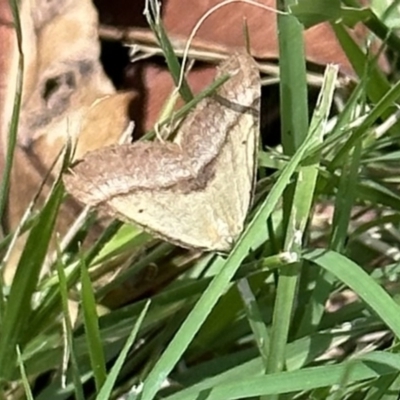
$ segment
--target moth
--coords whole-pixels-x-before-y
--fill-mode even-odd
[[[241,233],[253,197],[259,129],[260,97],[261,86],[258,68],[251,56],[243,52],[233,55],[221,64],[217,71],[217,78],[228,73],[231,77],[211,96],[199,102],[182,123],[173,141],[136,142],[132,144],[116,145],[102,148],[86,154],[83,159],[75,163],[63,177],[66,190],[82,203],[96,208],[104,214],[138,225],[154,235],[181,247],[223,252],[229,251]]]

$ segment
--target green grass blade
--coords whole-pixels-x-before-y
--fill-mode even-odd
[[[21,106],[24,68],[24,58],[22,48],[22,32],[18,6],[19,2],[16,0],[10,0],[10,5],[13,16],[17,40],[18,56],[18,67],[16,81],[16,85],[13,109],[12,113],[10,126],[7,141],[7,147],[6,160],[0,188],[0,219],[2,219],[4,213],[9,191],[10,181],[10,177],[14,156],[14,152],[17,141],[18,127]]]
[[[200,101],[209,96],[213,93],[223,84],[230,78],[228,75],[224,76],[218,78],[211,84],[206,88],[199,93],[198,95],[183,106],[170,117],[162,121],[158,125],[158,129],[164,126],[174,120],[178,120],[183,117],[200,102]],[[152,138],[156,134],[156,130],[152,129],[144,135],[143,140]]]
[[[68,300],[68,286],[67,281],[64,270],[64,265],[59,261],[56,263],[59,280],[59,285],[62,307],[64,321],[64,333],[66,336],[66,349],[63,350],[69,353],[69,357],[71,361],[72,378],[74,385],[75,398],[78,400],[84,400],[85,398],[81,381],[81,375],[79,369],[79,365],[77,359],[77,355],[75,351],[74,341],[73,336],[73,330],[70,316]]]
[[[144,12],[146,18],[158,41],[160,46],[163,51],[169,70],[176,86],[178,87],[180,95],[185,102],[189,102],[193,99],[193,95],[187,82],[184,78],[181,83],[179,82],[181,70],[181,67],[172,45],[165,31],[161,18],[161,14],[160,5],[154,0],[146,0],[146,6]]]
[[[369,97],[373,102],[378,102],[390,88],[390,85],[386,78],[373,61],[368,62],[366,59],[367,55],[363,53],[359,47],[351,37],[343,24],[338,24],[331,25],[339,41],[354,69],[359,77],[365,75],[369,78],[366,81],[366,90]]]
[[[29,382],[24,366],[21,353],[19,348],[17,345],[17,359],[20,371],[21,377],[22,382],[27,400],[34,400],[34,399],[30,386]]]
[[[16,345],[24,346],[29,337],[29,333],[26,328],[32,312],[32,297],[35,291],[39,277],[46,255],[48,247],[53,231],[56,218],[58,213],[58,209],[62,199],[63,190],[59,181],[55,186],[46,204],[42,209],[40,218],[36,225],[32,228],[20,258],[5,309],[5,312],[0,340],[0,376],[4,377],[8,377],[12,376],[15,366],[16,355],[15,351]]]
[[[255,338],[256,343],[264,365],[264,369],[267,369],[268,354],[270,343],[270,339],[268,331],[266,326],[262,318],[262,314],[255,297],[252,291],[247,279],[242,279],[238,282],[237,286],[243,302],[247,318]]]
[[[208,400],[222,400],[252,398],[252,396],[274,395],[297,392],[307,391],[318,388],[329,387],[339,384],[350,367],[352,372],[348,378],[348,383],[357,383],[362,381],[392,374],[396,372],[400,366],[400,359],[399,355],[389,354],[385,354],[386,357],[380,357],[363,360],[352,360],[348,362],[344,362],[339,365],[325,365],[322,367],[315,367],[294,371],[276,373],[262,376],[255,371],[246,374],[244,373],[236,375],[234,379],[230,379],[217,385],[208,386],[206,381],[165,398],[165,400],[188,400],[204,398]]]
[[[344,256],[332,251],[317,249],[305,254],[304,258],[315,263],[326,270],[332,273],[350,288],[356,292],[359,296],[379,317],[393,332],[400,339],[400,320],[398,316],[400,312],[400,308],[385,290],[380,286],[363,270],[355,263]]]
[[[270,373],[282,370],[284,366],[286,348],[298,279],[302,263],[297,263],[281,270],[278,285],[271,332],[271,345],[267,371]],[[296,182],[292,207],[287,228],[284,246],[284,250],[294,255],[296,259],[300,259],[301,249],[306,227],[313,201],[317,181],[320,157],[316,156],[313,164],[301,168]],[[313,147],[322,143],[324,131],[331,107],[337,78],[338,68],[332,66],[327,68],[323,85],[317,105],[310,126],[310,133]]]
[[[303,36],[303,27],[297,18],[292,15],[277,14],[278,33],[280,84],[281,137],[284,154],[289,156],[294,154],[306,137],[308,130],[308,104],[306,70]],[[290,322],[290,315],[294,299],[296,283],[300,272],[299,268],[294,267],[289,274],[279,271],[277,293],[275,303],[268,362],[266,371],[270,373],[282,370],[284,354]],[[292,184],[286,190],[283,197],[283,225],[286,232],[286,241],[294,234],[293,226],[290,226],[291,211],[294,203],[295,188]],[[287,11],[297,2],[292,0],[276,1],[278,10]],[[274,342],[280,334],[278,342]]]
[[[364,400],[398,400],[398,393],[400,392],[399,383],[399,374],[394,374],[392,375],[384,376],[374,381],[364,398]],[[397,384],[397,388],[392,386]],[[388,393],[390,397],[386,397]],[[393,395],[392,397],[390,394],[391,392]]]
[[[127,340],[116,361],[107,377],[106,381],[98,394],[95,400],[108,400],[110,397],[113,388],[117,379],[119,373],[127,356],[130,349],[135,340],[143,321],[146,314],[150,305],[150,301],[147,301],[144,306]]]
[[[379,19],[375,13],[371,12],[368,18],[363,21],[364,25],[368,27],[374,34],[383,41],[389,46],[397,52],[400,47],[400,39],[394,30],[390,29],[381,19]],[[343,0],[343,3],[350,7],[359,8],[365,7],[365,4],[361,4],[358,0]],[[387,2],[392,6],[397,7],[396,2]],[[381,2],[383,6],[385,6],[383,1]]]
[[[360,160],[362,152],[362,143],[358,143],[350,156],[350,165],[347,166],[348,162],[342,169],[335,205],[335,210],[333,218],[332,229],[330,241],[330,247],[331,249],[340,253],[344,250],[348,232],[351,217],[351,213],[357,196],[358,177],[360,165]]]
[[[337,153],[330,164],[329,169],[333,170],[342,164],[351,150],[360,139],[368,133],[368,130],[376,120],[384,115],[400,97],[400,82],[398,82],[390,88],[368,114],[364,120],[342,147]]]
[[[280,82],[281,133],[283,149],[285,154],[292,155],[304,140],[308,130],[308,111],[306,70],[304,51],[303,34],[303,28],[297,19],[292,15],[286,15],[278,14],[278,26]],[[283,9],[279,4],[283,4],[286,9],[297,2],[291,0],[286,0],[282,1],[278,1],[278,8]]]
[[[306,29],[325,21],[336,20],[341,17],[341,13],[340,0],[332,0],[328,2],[324,0],[301,0],[303,1],[297,2],[292,6],[290,8],[290,12],[294,14],[304,26]]]
[[[92,369],[94,376],[96,387],[98,392],[103,385],[107,377],[105,361],[102,342],[101,340],[96,309],[96,303],[90,278],[84,262],[82,260],[81,265],[81,280],[82,286],[81,293],[84,322],[86,337]]]

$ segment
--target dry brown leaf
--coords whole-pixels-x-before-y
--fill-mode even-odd
[[[12,231],[19,223],[29,204],[36,194],[46,174],[68,139],[77,140],[82,133],[82,140],[78,140],[76,151],[79,156],[90,150],[117,142],[129,123],[127,109],[132,96],[125,93],[117,94],[111,82],[105,74],[100,61],[100,44],[98,38],[98,14],[90,0],[22,0],[20,12],[25,69],[17,147],[13,164],[7,210],[2,222],[6,231]],[[0,41],[2,45],[0,56],[0,135],[1,139],[0,166],[2,173],[14,96],[18,58],[16,36],[8,0],[0,0]],[[82,207],[72,199],[62,205],[55,230],[62,234],[69,229]],[[21,237],[10,260],[4,276],[9,283],[25,239]],[[50,176],[39,197],[38,206],[43,203],[49,192],[53,179],[58,174],[59,164]],[[102,229],[98,226],[90,232],[88,240],[93,241]]]
[[[83,129],[83,140],[78,144],[79,154],[84,154],[86,146],[91,149],[116,142],[129,122],[126,111],[131,97],[127,95],[114,95],[115,90],[109,79],[105,75],[99,61],[100,47],[97,34],[98,26],[97,13],[90,0],[36,1],[23,0],[21,8],[21,23],[23,30],[24,56],[25,66],[24,77],[23,98],[18,135],[18,150],[13,168],[8,213],[5,220],[7,229],[13,229],[18,224],[23,211],[32,199],[48,169],[53,163],[68,138],[77,139]],[[7,57],[3,52],[0,60],[3,73],[0,89],[1,135],[1,158],[4,158],[16,78],[18,54],[16,48],[15,32],[12,25],[12,19],[7,0],[1,0],[2,15],[0,27],[0,39],[7,44]],[[107,122],[107,114],[113,123]],[[105,95],[107,98],[99,102]]]

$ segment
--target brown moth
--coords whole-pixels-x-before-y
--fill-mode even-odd
[[[242,231],[253,193],[259,126],[260,79],[258,69],[254,61],[249,55],[240,53],[232,56],[219,66],[217,76],[229,74],[231,78],[221,86],[216,94],[201,101],[182,123],[173,142],[136,142],[132,144],[115,145],[90,152],[63,176],[66,190],[84,204],[96,207],[104,213],[138,225],[156,236],[183,247],[225,252],[229,251]]]

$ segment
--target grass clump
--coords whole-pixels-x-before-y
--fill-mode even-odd
[[[376,58],[357,48],[343,26],[350,17],[364,21],[366,14],[352,3],[346,8],[330,8],[322,14],[315,3],[304,1],[302,6],[278,17],[280,37],[280,104],[282,123],[282,149],[261,149],[259,156],[259,178],[255,200],[245,231],[228,256],[185,251],[155,240],[134,227],[113,222],[90,248],[79,249],[79,234],[49,258],[49,249],[57,213],[64,196],[61,180],[57,180],[45,205],[38,214],[29,216],[20,226],[28,237],[11,287],[2,286],[0,301],[0,371],[4,398],[67,399],[97,399],[120,398],[148,400],[155,398],[174,400],[201,398],[216,400],[246,398],[381,399],[400,391],[400,358],[397,354],[397,339],[400,335],[398,295],[400,202],[398,178],[400,156],[398,114],[395,104],[400,96],[400,85],[387,79],[379,69]],[[315,16],[330,20],[339,39],[360,78],[348,97],[335,98],[335,89],[339,84],[337,66],[327,66],[318,100],[310,119],[301,22],[312,23]],[[176,59],[160,21],[154,20],[154,28],[171,66],[176,66]],[[365,20],[371,32],[379,36],[388,31],[388,15],[384,13]],[[122,287],[131,294],[119,305],[111,294]],[[4,238],[0,246],[6,256],[14,242],[12,235]],[[193,99],[185,82],[183,93],[189,103]],[[392,37],[387,43],[393,53],[399,52]],[[283,11],[290,10],[291,1],[287,1]],[[111,272],[122,266],[123,271],[115,275]],[[48,267],[48,273],[40,275],[44,265]],[[332,103],[341,111],[332,113]],[[338,22],[337,12],[344,18]]]

